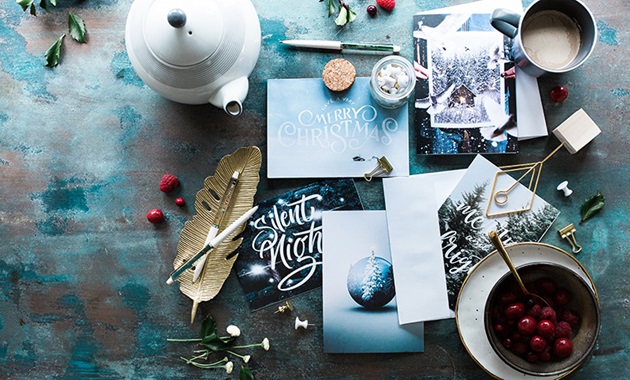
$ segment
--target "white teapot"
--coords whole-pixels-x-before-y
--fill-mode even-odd
[[[150,87],[168,99],[185,104],[203,104],[208,102],[234,116],[242,113],[242,103],[247,94],[249,85],[247,78],[253,70],[260,52],[261,33],[258,16],[251,0],[135,0],[129,12],[126,25],[126,47],[131,62],[140,78]]]

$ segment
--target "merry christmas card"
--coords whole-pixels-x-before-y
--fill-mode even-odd
[[[407,105],[397,109],[384,109],[374,102],[370,94],[368,78],[357,78],[349,90],[340,93],[329,91],[320,78],[301,79],[268,79],[268,125],[267,130],[268,152],[268,178],[302,178],[361,177],[378,166],[377,159],[385,156],[394,168],[387,176],[407,176],[409,172],[409,142]]]
[[[318,182],[259,203],[259,208],[251,218],[242,234],[243,240],[237,251],[239,255],[234,267],[251,309],[257,309],[319,287],[322,282],[322,212],[330,210],[362,210],[362,204],[352,179],[319,181]]]
[[[323,321],[324,353],[420,352],[424,351],[424,327],[422,323],[400,325],[398,321],[396,298],[389,244],[386,211],[332,211],[323,213],[324,250],[323,271]]]
[[[551,226],[561,212],[530,191],[527,187],[519,183],[509,192],[508,202],[502,205],[487,201],[492,197],[495,175],[500,169],[479,154],[473,161],[454,190],[438,210],[442,249],[449,302],[449,307],[454,310],[460,287],[470,269],[485,256],[495,250],[488,237],[488,231],[496,230],[505,244],[524,242],[538,242]],[[500,175],[493,191],[509,189],[516,181],[508,175]],[[486,216],[486,209],[492,215],[507,211],[527,208],[531,203],[531,210],[492,217]]]

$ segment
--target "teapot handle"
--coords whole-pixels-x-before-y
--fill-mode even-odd
[[[181,28],[185,26],[187,19],[186,15],[184,11],[176,8],[170,11],[167,16],[168,23],[173,27],[176,28]]]

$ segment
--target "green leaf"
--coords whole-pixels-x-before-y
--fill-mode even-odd
[[[252,373],[250,369],[246,367],[242,366],[241,366],[239,374],[239,380],[253,380],[254,378]]]
[[[328,17],[330,17],[337,12],[337,0],[328,0],[327,3],[328,13]]]
[[[356,18],[357,16],[355,12],[350,9],[348,9],[348,22],[353,22]]]
[[[339,26],[343,26],[347,23],[348,15],[347,9],[345,7],[341,7],[339,14],[335,20],[335,24]]]
[[[222,339],[216,335],[210,335],[212,336],[207,336],[202,339],[201,345],[206,348],[214,352],[226,350],[231,348],[233,339]]]
[[[597,213],[603,208],[605,200],[603,195],[598,190],[597,193],[586,200],[582,205],[580,209],[581,219],[580,223],[581,223],[588,219]]]
[[[30,9],[30,14],[34,16],[37,16],[35,4],[31,4]]]
[[[32,5],[33,1],[34,0],[16,0],[16,3],[22,7],[23,11],[25,11]]]
[[[62,42],[66,34],[64,34],[57,39],[45,53],[45,57],[47,62],[45,66],[52,68],[57,66],[60,62],[60,54],[61,50]]]
[[[204,339],[209,336],[217,336],[216,331],[216,323],[212,316],[208,315],[202,322],[201,329],[201,338]]]
[[[69,11],[69,15],[68,22],[69,32],[72,38],[76,41],[80,43],[86,43],[85,35],[87,31],[84,22],[80,16],[73,13]]]

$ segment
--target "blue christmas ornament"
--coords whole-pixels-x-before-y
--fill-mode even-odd
[[[375,256],[374,251],[370,256],[362,259],[350,267],[347,280],[347,287],[350,295],[355,302],[369,310],[373,310],[381,308],[390,302],[395,295],[395,291],[392,267],[391,263],[380,257]]]

